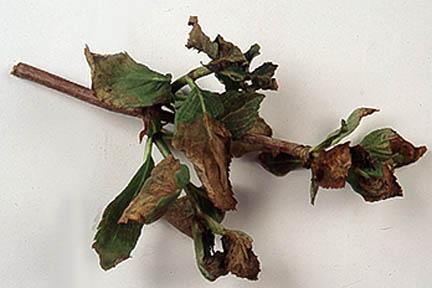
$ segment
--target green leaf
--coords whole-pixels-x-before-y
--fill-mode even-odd
[[[244,55],[248,62],[251,63],[254,58],[260,55],[260,46],[256,43],[255,42],[244,54]]]
[[[356,109],[351,113],[346,121],[343,118],[341,121],[341,127],[331,133],[326,137],[324,141],[323,141],[315,147],[313,148],[312,152],[317,151],[328,148],[340,142],[344,138],[352,133],[359,125],[362,118],[371,114],[379,110],[372,108],[366,108],[362,107]]]
[[[178,197],[181,191],[189,180],[189,175],[187,167],[179,164],[181,163],[170,155],[158,163],[151,173],[150,177],[145,181],[144,185],[138,195],[136,196],[125,210],[119,220],[119,223],[129,223],[131,220],[140,223],[149,224],[157,220],[162,217],[169,207]]]
[[[175,124],[178,125],[192,122],[198,117],[203,117],[203,113],[207,112],[209,116],[216,119],[223,115],[224,107],[219,96],[215,93],[205,90],[199,89],[198,87],[194,87],[190,92],[187,98],[182,104],[180,108],[176,113],[175,118]]]
[[[224,109],[223,115],[219,117],[220,120],[231,133],[234,139],[238,139],[254,125],[258,117],[258,111],[260,107],[260,104],[264,98],[264,95],[251,91],[229,91],[221,94],[221,99]]]
[[[228,272],[225,266],[225,254],[219,251],[214,252],[214,244],[215,236],[208,228],[201,224],[196,221],[194,221],[192,225],[192,233],[194,241],[195,256],[198,268],[203,276],[210,281],[214,281],[219,277],[227,274]]]
[[[360,144],[365,150],[369,152],[371,156],[377,160],[390,163],[395,168],[407,165],[417,161],[427,150],[425,146],[416,147],[404,139],[396,132],[390,128],[384,128],[373,131],[364,137]]]
[[[149,176],[154,166],[153,160],[150,157],[138,170],[124,190],[108,205],[103,213],[102,219],[98,226],[93,245],[100,258],[100,265],[105,270],[112,268],[129,257],[131,252],[134,248],[141,233],[142,224],[133,222],[123,225],[117,223],[124,210],[139,192],[144,182]]]
[[[92,88],[95,92],[97,98],[116,107],[125,108],[135,108],[146,107],[161,103],[165,103],[169,102],[172,96],[170,83],[171,81],[171,74],[164,75],[154,71],[142,64],[137,63],[126,53],[121,53],[110,55],[101,55],[92,53],[87,46],[85,49],[85,55],[90,66],[92,77]]]

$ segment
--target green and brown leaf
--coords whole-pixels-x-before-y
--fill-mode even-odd
[[[93,247],[99,255],[100,261],[100,266],[105,270],[112,268],[124,260],[130,257],[130,253],[134,248],[141,233],[142,224],[134,222],[123,224],[117,224],[123,212],[133,199],[139,192],[145,181],[149,177],[154,165],[153,159],[149,158],[140,168],[123,191],[108,205],[103,213],[102,219],[98,226],[93,245]]]
[[[92,53],[87,46],[85,49],[85,55],[91,69],[92,83],[92,88],[95,92],[96,97],[102,101],[119,108],[135,108],[148,107],[157,104],[169,102],[172,97],[170,82],[171,82],[171,74],[164,75],[154,71],[142,64],[136,63],[126,52],[110,55],[103,55]]]
[[[146,181],[140,192],[132,201],[124,211],[118,222],[119,223],[129,223],[129,221],[134,221],[140,223],[149,224],[157,220],[165,214],[170,205],[174,203],[183,188],[189,181],[189,175],[187,167],[183,165],[177,160],[170,155],[157,164],[151,173],[150,177]]]

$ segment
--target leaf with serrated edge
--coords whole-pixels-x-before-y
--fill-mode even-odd
[[[425,146],[416,147],[401,137],[397,132],[390,128],[384,128],[373,131],[364,137],[360,144],[365,150],[369,152],[372,157],[381,161],[386,161],[396,168],[407,165],[417,161],[427,150]]]
[[[178,197],[185,184],[189,182],[189,175],[187,167],[179,164],[181,163],[170,154],[168,157],[159,162],[153,170],[150,176],[146,181],[140,192],[124,211],[118,222],[121,223],[127,223],[131,220],[140,223],[149,224],[157,220],[164,215],[168,208]]]
[[[143,164],[133,177],[126,187],[106,208],[103,214],[102,219],[98,226],[94,242],[92,247],[96,250],[100,258],[100,265],[105,270],[112,268],[124,260],[130,257],[130,253],[134,248],[141,233],[142,224],[132,222],[124,225],[117,223],[124,210],[139,192],[144,182],[149,176],[154,166],[153,160],[151,158]]]
[[[231,158],[229,153],[230,145],[230,133],[222,124],[212,118],[206,113],[199,115],[192,123],[179,121],[176,124],[176,129],[175,136],[172,143],[175,148],[184,152],[189,160],[194,164],[195,169],[207,192],[210,199],[216,207],[224,211],[230,210],[234,209],[237,201],[234,199],[233,194],[229,180],[228,170]]]
[[[125,108],[138,108],[151,106],[157,104],[169,102],[172,96],[170,83],[171,81],[171,74],[164,75],[154,71],[142,64],[137,63],[126,53],[121,53],[110,55],[101,55],[92,53],[87,46],[85,49],[85,55],[90,66],[92,77],[92,90],[94,90],[97,98],[116,107]]]

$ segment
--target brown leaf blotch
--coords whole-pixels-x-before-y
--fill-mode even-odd
[[[237,232],[230,231],[225,234],[222,238],[222,242],[225,255],[225,262],[226,266],[229,271],[237,276],[242,278],[246,278],[250,280],[258,280],[257,276],[260,271],[260,264],[257,257],[252,250],[252,239],[247,235],[241,232]]]
[[[176,136],[172,143],[175,148],[185,152],[188,159],[193,163],[199,177],[208,194],[209,198],[215,206],[223,211],[231,210],[235,208],[237,202],[234,197],[229,179],[229,167],[231,159],[230,152],[230,132],[219,122],[209,117],[206,113],[202,118],[198,118],[193,122],[179,125],[176,132]]]
[[[328,151],[320,151],[317,157],[312,158],[311,167],[314,179],[318,182],[319,186],[326,188],[344,188],[346,180],[348,176],[348,172],[351,165],[351,155],[349,145],[349,143],[344,143],[336,146]]]
[[[177,188],[175,177],[176,172],[180,169],[180,164],[179,160],[174,159],[172,154],[158,163],[152,171],[150,176],[144,184],[138,195],[136,196],[125,210],[117,223],[126,223],[130,220],[145,224],[150,219],[146,219],[146,215],[153,209],[161,198],[176,192]],[[161,215],[157,215],[157,218],[162,216],[165,211],[160,211]]]

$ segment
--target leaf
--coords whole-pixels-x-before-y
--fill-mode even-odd
[[[349,146],[349,142],[336,146],[328,151],[321,151],[313,157],[311,162],[312,178],[312,186],[311,191],[313,191],[311,195],[311,203],[314,204],[315,198],[318,191],[316,185],[325,188],[344,188],[349,169],[351,166],[351,155]]]
[[[351,148],[352,160],[352,166],[349,171],[349,175],[347,180],[351,187],[363,197],[365,201],[371,202],[388,199],[389,198],[403,196],[402,189],[398,183],[396,178],[393,174],[392,168],[390,164],[384,162],[375,161],[368,152],[359,145],[358,145]]]
[[[256,144],[251,144],[240,139],[232,141],[231,146],[231,154],[235,157],[240,157],[246,154],[251,152],[260,151],[263,149],[262,145]],[[256,134],[268,136],[272,136],[272,130],[270,126],[266,123],[264,119],[258,116],[254,124],[246,133],[251,134]]]
[[[204,34],[198,22],[198,16],[192,16],[189,18],[188,25],[193,27],[191,31],[190,30],[189,37],[186,46],[188,49],[192,48],[196,49],[200,52],[203,52],[213,59],[217,57],[218,53],[218,47],[217,43],[212,42],[208,36]]]
[[[256,43],[252,45],[244,54],[245,57],[248,62],[251,63],[254,58],[260,55],[260,46]]]
[[[200,271],[203,276],[207,279],[211,281],[215,280],[219,277],[227,274],[228,272],[225,266],[225,254],[219,251],[214,252],[214,235],[209,229],[199,222],[195,221],[192,225],[192,232],[194,241],[195,255],[197,264]]]
[[[134,248],[141,233],[142,224],[133,222],[122,225],[117,223],[123,211],[129,204],[132,200],[139,192],[145,180],[149,177],[150,173],[154,166],[154,161],[150,157],[138,170],[124,190],[108,205],[103,213],[102,219],[98,226],[96,235],[94,239],[95,241],[92,246],[98,254],[100,259],[100,266],[105,270],[112,268],[129,257],[131,252]]]
[[[201,213],[203,213],[209,216],[213,219],[219,223],[221,223],[224,217],[224,212],[215,207],[208,197],[206,192],[204,188],[202,187],[195,187],[194,185],[190,184],[187,187],[188,194],[193,198],[194,202],[199,209]]]
[[[229,180],[228,169],[231,160],[229,155],[230,143],[230,132],[220,123],[212,118],[206,113],[198,117],[191,123],[178,120],[176,124],[176,132],[172,143],[175,148],[184,152],[189,160],[193,163],[196,171],[207,192],[210,199],[216,207],[224,211],[230,210],[234,209],[237,201],[234,199],[233,194]]]
[[[224,113],[218,118],[231,133],[234,139],[238,139],[254,125],[258,117],[258,111],[260,107],[260,104],[264,98],[264,95],[251,91],[228,91],[220,95],[224,109]]]
[[[363,138],[360,144],[365,150],[369,152],[372,157],[380,161],[387,162],[391,164],[395,168],[407,165],[417,161],[428,149],[424,146],[416,147],[404,139],[396,132],[392,129],[388,128],[384,128],[373,131]]]
[[[257,280],[258,273],[260,272],[260,264],[257,257],[252,250],[252,239],[246,234],[239,231],[235,231],[229,230],[222,236],[222,242],[225,255],[225,263],[227,270],[239,277],[244,278],[251,280]]]
[[[125,108],[136,108],[152,106],[152,105],[169,102],[172,96],[170,83],[171,81],[171,74],[163,75],[150,69],[145,65],[137,63],[126,53],[121,53],[110,55],[101,55],[92,53],[87,46],[85,49],[85,55],[90,66],[92,77],[92,90],[94,90],[97,98],[100,100],[116,107]]]
[[[191,204],[188,196],[184,196],[177,199],[173,204],[169,206],[163,218],[180,231],[190,237],[192,237],[192,224],[194,217],[194,209]]]
[[[206,90],[204,90],[194,87],[190,92],[187,98],[176,112],[175,119],[175,123],[190,123],[194,121],[197,117],[202,117],[204,113],[203,107],[211,118],[219,118],[224,112],[224,107],[222,103],[221,99],[219,95]]]
[[[303,167],[303,163],[300,159],[296,158],[289,154],[285,153],[278,153],[275,157],[272,153],[266,152],[262,152],[259,156],[259,161],[263,168],[273,174],[277,176],[283,176],[293,170],[299,169]]]
[[[229,180],[228,169],[231,159],[229,153],[231,136],[229,131],[219,122],[211,117],[217,117],[223,110],[223,105],[218,101],[219,97],[215,98],[216,94],[194,87],[185,102],[181,107],[176,114],[175,122],[176,130],[172,143],[173,147],[184,152],[189,160],[193,163],[198,175],[206,190],[210,199],[216,207],[224,211],[234,209],[236,204]]]
[[[253,89],[255,90],[259,89],[270,90],[276,90],[278,89],[278,85],[276,79],[274,78],[273,77],[278,66],[278,65],[274,64],[270,62],[265,62],[260,66],[253,71],[250,75],[251,80],[254,87]]]
[[[140,223],[149,224],[157,220],[164,215],[170,205],[174,203],[181,191],[189,180],[189,175],[187,167],[184,165],[180,165],[179,161],[175,159],[170,155],[157,164],[151,173],[150,177],[146,181],[140,192],[132,201],[124,211],[118,222],[121,223],[127,223],[131,220]]]
[[[351,113],[346,121],[344,120],[341,121],[341,127],[328,135],[324,141],[323,141],[315,147],[314,147],[312,151],[317,151],[328,148],[340,142],[344,138],[352,133],[359,125],[362,118],[373,113],[379,110],[372,108],[357,108]]]

